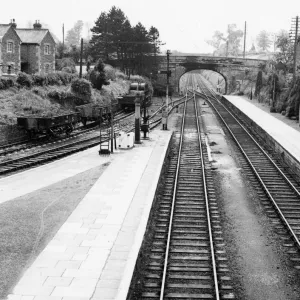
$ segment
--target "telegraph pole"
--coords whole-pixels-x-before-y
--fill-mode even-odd
[[[245,22],[244,37],[244,45],[243,58],[245,58],[245,54],[246,44],[246,20]]]
[[[295,33],[294,50],[294,56],[293,73],[293,77],[294,81],[296,77],[297,63],[297,52],[298,36],[298,24],[299,18],[300,17],[296,16],[295,21],[296,22],[292,24],[295,25]]]
[[[79,78],[82,78],[82,65],[83,51],[83,38],[81,38],[81,45],[80,60],[80,67]]]
[[[64,22],[63,24],[62,30],[63,38],[63,44],[62,55],[62,59],[64,55]]]

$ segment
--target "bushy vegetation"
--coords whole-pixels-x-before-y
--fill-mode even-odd
[[[92,89],[91,84],[88,80],[84,79],[76,78],[78,79],[73,80],[71,84],[71,91],[76,94],[87,97],[91,97],[92,91],[91,93]]]
[[[69,73],[76,73],[76,65],[73,59],[69,57],[65,57],[67,58],[57,59],[56,62],[56,70],[57,70]]]
[[[38,75],[36,74],[30,75],[22,72],[18,73],[18,75],[16,81],[19,85],[21,87],[25,87],[29,88],[33,86],[37,86],[58,85],[66,85],[71,83],[74,79],[78,78],[78,74],[72,74],[60,71],[58,72],[49,73],[45,75]]]
[[[95,89],[101,90],[103,85],[109,85],[109,81],[107,80],[106,75],[104,69],[104,64],[101,59],[99,59],[96,64],[93,70],[91,71],[90,76],[90,80],[92,84]]]
[[[8,88],[11,87],[15,86],[15,81],[13,79],[9,78],[0,78],[0,90],[3,90]]]
[[[30,88],[31,87],[33,83],[32,76],[30,76],[30,75],[23,72],[20,72],[17,77],[17,80],[16,81],[20,86],[25,87],[26,87]]]
[[[103,104],[109,104],[112,98],[128,93],[130,81],[126,79],[126,75],[119,70],[116,70],[109,66],[107,69],[111,74],[115,74],[115,80],[109,80],[110,85],[104,85],[101,90],[91,88],[91,82],[85,79],[79,79],[77,74],[73,74],[60,71],[42,75],[29,75],[24,73],[20,73],[15,80],[8,78],[0,78],[0,88],[5,87],[0,93],[0,124],[15,124],[17,116],[32,114],[44,116],[74,111],[75,106],[85,104],[89,102]],[[107,81],[104,73],[105,82]]]

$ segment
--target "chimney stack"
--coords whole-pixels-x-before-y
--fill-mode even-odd
[[[15,19],[13,19],[10,21],[10,25],[15,29],[16,29],[17,25],[15,22]]]
[[[37,30],[41,29],[42,27],[42,26],[39,21],[40,20],[36,20],[34,24],[33,23],[33,28]]]

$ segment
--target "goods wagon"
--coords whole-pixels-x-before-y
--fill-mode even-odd
[[[86,125],[87,121],[98,121],[102,122],[108,119],[110,119],[111,115],[111,106],[109,105],[103,105],[95,104],[89,103],[91,104],[79,105],[81,106],[76,106],[76,110],[79,114],[83,125]],[[112,105],[113,112],[115,112],[118,108],[118,102],[114,102]]]
[[[143,100],[142,105],[141,103],[141,108],[146,106],[147,107],[151,105],[151,101],[152,97],[151,92],[147,83],[139,83],[135,82],[130,84],[130,88],[128,94],[125,95],[121,97],[118,97],[119,106],[123,109],[128,110],[134,110],[135,106],[135,100],[137,96],[141,96]]]
[[[39,134],[45,134],[50,136],[54,136],[56,134],[66,133],[68,135],[73,131],[74,125],[80,121],[80,115],[77,113],[70,113],[66,114],[48,117],[34,116],[33,115],[20,117],[17,118],[17,124],[21,127],[26,130],[28,134],[31,138]]]

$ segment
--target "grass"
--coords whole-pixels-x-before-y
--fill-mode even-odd
[[[106,166],[100,166],[37,191],[1,204],[0,215],[0,238],[1,242],[0,247],[0,299],[5,299],[25,271],[53,237],[61,226],[66,220],[103,172]],[[41,221],[43,215],[43,224]]]

